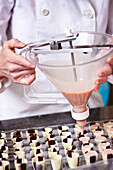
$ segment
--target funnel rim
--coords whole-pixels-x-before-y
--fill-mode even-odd
[[[26,46],[31,47],[38,45],[40,46],[40,42],[41,44],[44,43],[50,43],[50,40],[54,40],[56,38],[63,36],[65,36],[65,33],[60,33],[62,34],[56,34],[55,36],[47,37],[46,41],[45,39],[41,39],[40,41],[34,41],[26,44]],[[113,37],[113,35],[106,33],[97,32],[91,31],[75,31],[74,34],[81,33],[94,34],[101,35],[111,38],[109,37]]]
[[[36,66],[37,65],[39,67],[50,68],[48,69],[56,68],[54,69],[65,68],[73,68],[77,67],[82,66],[93,63],[97,61],[101,60],[108,57],[108,56],[113,54],[113,50],[111,51],[107,54],[99,58],[91,60],[86,62],[73,65],[62,65],[58,66],[52,65],[41,64],[37,62],[37,63],[32,60]],[[32,58],[31,57],[31,59],[32,59]]]
[[[61,68],[65,67],[66,69],[66,67],[71,68],[69,67],[73,68],[78,66],[85,65],[92,63],[93,63],[100,60],[105,58],[112,54],[113,54],[113,50],[111,47],[111,49],[106,55],[102,56],[101,56],[98,58],[93,58],[92,60],[84,62],[78,63],[80,64],[70,65],[64,65],[66,66],[62,65],[58,66],[45,64],[33,61],[32,57],[30,55],[30,58],[34,64],[41,67],[50,68]],[[112,38],[113,36],[109,34],[105,33],[96,32],[90,31],[75,31],[74,34],[83,33],[97,35],[102,36],[108,38]],[[35,42],[33,44],[33,42],[28,44],[28,48],[30,48],[30,51],[34,53],[35,55],[35,53],[36,52],[32,51],[32,47],[39,47],[44,44],[44,40],[42,41],[40,41],[41,45],[39,45],[39,42]],[[68,53],[72,53],[71,52],[73,53],[75,49],[70,49],[66,51],[65,48],[62,52],[62,50],[51,50],[52,53],[66,53],[64,52]],[[65,34],[63,33],[61,34],[59,34],[54,37],[51,38],[53,41],[56,37],[57,39],[59,35],[60,39],[62,35],[63,37]],[[50,42],[46,40],[46,42],[49,46],[50,44]],[[42,53],[38,53],[38,52],[37,50],[36,54],[40,54]],[[48,55],[50,51],[48,49]],[[45,52],[47,52],[46,50]]]

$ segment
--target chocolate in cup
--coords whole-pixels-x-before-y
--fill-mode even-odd
[[[92,132],[95,137],[98,136],[104,135],[104,131],[102,129],[96,128],[98,129],[92,130]]]
[[[60,170],[61,168],[62,156],[60,155],[53,155],[55,156],[51,157],[51,163],[53,170]]]
[[[90,151],[84,154],[85,158],[86,164],[89,165],[92,163],[96,162],[98,158],[98,153],[95,151]]]
[[[79,162],[79,153],[75,152],[70,152],[72,151],[68,152],[66,158],[67,156],[67,161],[70,168],[72,168],[72,169],[77,167]]]
[[[23,158],[24,160],[25,156],[25,152],[21,151],[15,151],[14,153],[15,155],[14,156],[17,160],[17,156],[19,158]]]
[[[33,133],[38,135],[38,130],[34,129],[28,129],[26,132],[26,134],[27,138],[33,134]]]
[[[21,131],[18,130],[16,131],[11,132],[11,139],[19,137],[22,137],[23,139],[23,135]]]
[[[96,135],[95,140],[97,143],[106,142],[107,140],[105,136],[97,136]]]
[[[101,125],[98,123],[93,122],[89,124],[89,128],[92,133],[92,130],[98,129],[97,128]]]
[[[4,138],[6,141],[6,134],[2,132],[0,132],[0,138]]]
[[[58,132],[59,136],[62,132],[68,132],[69,128],[68,126],[62,125],[64,126],[59,126],[58,128]]]
[[[5,139],[4,138],[0,138],[0,146],[3,146],[5,143]]]
[[[92,143],[87,143],[82,145],[82,151],[84,155],[85,153],[90,151],[93,150],[94,146]]]
[[[107,133],[108,128],[111,128],[113,126],[113,122],[111,121],[106,121],[108,122],[104,122],[103,124],[105,132]]]
[[[51,133],[48,133],[47,138],[48,140],[55,139],[55,134]]]
[[[27,170],[27,166],[28,162],[27,159],[23,158],[18,158],[14,161],[15,167],[15,169],[18,170]]]
[[[0,158],[8,160],[8,158],[9,158],[7,153],[1,153],[0,151]]]
[[[69,145],[69,147],[65,149],[64,150],[65,155],[67,155],[68,151],[77,152],[77,147],[74,145]]]
[[[23,151],[24,153],[25,150],[24,145],[20,143],[15,143],[13,146],[13,147],[15,150],[15,152],[18,148],[19,151]]]
[[[44,138],[48,138],[48,134],[50,133],[51,134],[53,130],[52,128],[48,127],[42,129],[42,134]]]
[[[98,144],[98,148],[99,152],[101,152],[106,149],[109,149],[110,147],[110,143],[108,142],[102,142]]]
[[[58,146],[58,142],[53,138],[54,139],[47,140],[46,145],[48,145],[49,149],[51,147],[57,147]]]
[[[108,132],[108,136],[110,139],[113,135],[113,127],[109,128],[108,127],[107,134]]]
[[[48,148],[48,154],[49,158],[56,156],[58,153],[59,155],[59,148],[57,147],[50,147],[52,148]]]
[[[43,151],[41,149],[37,148],[35,149],[34,149],[30,151],[31,157],[38,156],[43,156]]]
[[[74,127],[74,131],[77,139],[80,134],[83,135],[84,134],[84,136],[87,136],[87,134],[85,130],[84,131],[76,124]],[[84,133],[84,132],[85,132],[86,133]]]
[[[71,132],[64,132],[60,133],[60,136],[62,140],[68,136],[72,137],[72,136]]]
[[[90,138],[88,136],[86,137],[82,136],[84,137],[80,137],[79,139],[79,143],[80,147],[82,144],[89,143],[90,142]]]
[[[0,145],[0,150],[3,154],[4,153],[8,154],[8,147],[4,144],[5,145]]]
[[[28,137],[29,143],[34,143],[39,142],[39,136],[38,135],[33,133],[32,135]]]
[[[35,170],[39,170],[37,169],[41,170],[39,169],[44,170],[45,168],[45,158],[42,156],[36,156],[38,157],[33,157],[32,160],[33,169]]]
[[[102,157],[104,164],[107,164],[109,159],[113,158],[113,150],[111,149],[106,149],[102,151]]]
[[[0,161],[0,170],[4,170],[2,165]]]
[[[62,143],[65,149],[67,149],[72,145],[73,141],[73,139],[71,138],[67,138],[67,137],[63,139]]]
[[[10,170],[10,165],[9,161],[5,160],[1,160],[0,163],[0,170]]]
[[[18,136],[12,139],[12,140],[15,144],[19,144],[23,145],[23,138]]]
[[[41,149],[41,145],[40,142],[37,141],[36,143],[30,143],[31,150],[32,149]]]

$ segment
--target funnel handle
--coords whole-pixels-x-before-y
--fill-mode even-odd
[[[31,64],[35,65],[35,64],[31,59],[31,49],[28,43],[20,52],[19,55],[24,56]],[[34,53],[34,55],[35,55],[35,54]]]
[[[20,51],[19,55],[24,56],[25,56],[26,58],[26,53],[28,50],[29,47],[26,43],[26,46]],[[25,55],[24,55],[24,54],[25,54]]]

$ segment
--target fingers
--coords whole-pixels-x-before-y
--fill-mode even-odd
[[[12,80],[15,82],[16,79],[27,76],[31,74],[35,74],[35,70],[25,70],[23,71],[24,70],[21,71],[12,73],[11,76]]]
[[[9,64],[11,63],[7,64],[7,68],[8,72],[12,74],[12,73],[16,73],[21,71],[30,70],[34,70],[35,68],[30,67],[30,68],[22,65],[14,64],[16,63],[12,64],[13,63]]]
[[[26,71],[20,72],[17,74],[13,74],[11,78],[12,81],[19,84],[30,85],[35,79],[36,78],[35,71],[31,70],[32,71]]]
[[[14,82],[16,83],[20,83],[20,79],[23,77],[27,77],[25,76],[29,77],[27,76],[34,74],[35,76],[35,69],[31,69],[33,68],[29,69],[25,68],[27,67],[23,67],[13,64],[10,69],[8,67],[8,70],[4,70],[4,75],[9,78]]]
[[[24,57],[14,53],[14,48],[22,48],[26,45],[25,44],[21,42],[17,39],[12,39],[10,40],[5,42],[3,46],[3,51],[5,56],[7,56],[6,59],[8,62],[21,65],[22,66],[26,66],[24,67],[31,68],[29,67],[33,68],[36,66],[34,66],[25,58]]]
[[[111,65],[107,63],[103,69],[98,75],[100,77],[105,77],[106,75],[106,77],[112,74],[112,69]]]
[[[17,83],[25,85],[30,85],[36,78],[35,74],[32,74],[28,77],[22,77]]]
[[[19,65],[23,67],[30,68],[28,69],[32,68],[35,68],[35,66],[33,65],[25,58],[24,57],[14,53],[15,52],[9,51],[8,55],[12,57],[9,58],[8,56],[8,61],[13,64]]]
[[[33,65],[25,58],[24,57],[17,54],[11,49],[8,49],[12,47],[17,47],[16,44],[18,44],[20,41],[16,39],[12,39],[14,40],[9,40],[9,42],[5,42],[2,50],[3,62],[4,65],[6,65],[8,70],[12,72],[13,69],[15,69],[15,65],[17,65],[21,67],[26,67],[28,69],[35,68],[35,66]],[[23,46],[24,45],[20,46],[23,47]]]
[[[112,73],[113,75],[113,55],[111,56],[107,59],[107,63],[104,68],[103,68],[101,72],[98,73],[98,78],[95,82],[95,86],[94,90],[97,91],[100,87],[99,86],[107,81],[108,75],[109,77]],[[113,38],[111,38],[108,42],[107,44],[113,44]],[[103,52],[103,56],[104,55],[108,53],[108,50],[104,50],[100,51]]]
[[[101,78],[102,77],[98,78],[95,82],[95,85],[100,85],[106,82],[107,81],[107,77],[103,77]]]
[[[17,39],[12,39],[10,40],[5,42],[3,47],[5,48],[12,49],[17,48],[21,48],[25,47],[25,44],[20,41]]]
[[[98,90],[100,85],[106,82],[109,75],[111,75],[112,71],[112,70],[111,66],[107,63],[103,69],[98,75],[98,79],[95,81],[95,85],[96,85],[94,89],[96,92]]]
[[[0,54],[0,75],[10,78],[12,81],[16,83],[29,85],[30,84],[35,80],[35,66],[30,63],[27,59],[22,56],[19,55],[14,52],[14,48],[22,48],[26,45],[25,44],[21,42],[17,39],[13,39],[4,43],[2,50]]]
[[[34,66],[26,59],[22,56],[18,55],[19,54],[14,53],[14,48],[22,48],[26,45],[17,39],[12,39],[8,41],[7,41],[4,43],[2,51],[4,56],[5,56],[5,61],[8,63],[12,63],[22,65],[29,68],[32,67],[30,68],[34,68]]]

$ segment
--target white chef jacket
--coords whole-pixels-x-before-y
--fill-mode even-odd
[[[72,27],[76,31],[95,31],[103,33],[107,32],[111,34],[113,31],[113,0],[56,0],[58,1],[52,0],[0,0],[0,34],[2,38],[2,42],[5,42],[7,39],[16,38],[25,43],[42,40],[47,38],[45,37],[51,37],[55,35],[55,34],[64,33],[64,29]],[[23,85],[16,84],[5,78],[1,79],[0,96],[0,118],[1,120],[14,118],[45,114],[50,113],[57,112],[70,111],[70,104],[56,104],[58,105],[52,104],[45,105],[35,104],[29,104],[23,100]],[[92,92],[95,94],[90,97],[89,104],[91,107],[95,107],[102,106],[102,100],[99,94]],[[93,103],[93,97],[98,96]],[[6,81],[5,84],[1,82]]]

